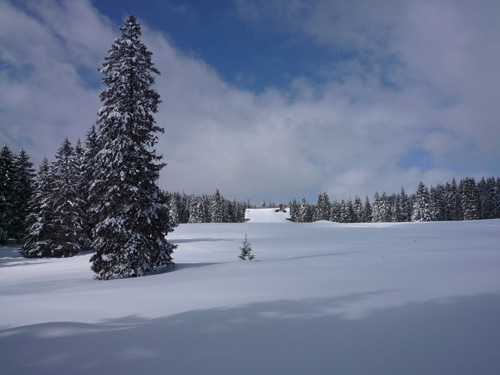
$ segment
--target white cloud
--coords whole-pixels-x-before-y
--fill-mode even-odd
[[[0,58],[4,67],[0,76],[0,117],[2,124],[0,131],[0,139],[9,144],[14,152],[18,148],[25,148],[37,163],[45,156],[51,159],[66,136],[75,141],[79,137],[83,138],[96,117],[96,113],[99,107],[98,89],[90,87],[87,82],[86,72],[92,71],[94,76],[106,49],[100,39],[113,40],[114,34],[102,17],[85,2],[31,1],[17,7],[6,1],[0,4]]]
[[[184,54],[172,46],[165,35],[142,24],[144,42],[154,52],[153,60],[161,72],[156,87],[163,101],[156,119],[166,131],[156,148],[168,164],[160,180],[162,187],[194,193],[211,193],[218,187],[227,198],[285,201],[305,195],[313,202],[319,190],[327,190],[333,199],[343,199],[355,195],[372,197],[375,191],[397,192],[403,186],[412,193],[421,179],[428,185],[445,182],[455,176],[499,173],[483,160],[499,161],[500,132],[497,100],[499,96],[498,53],[494,37],[500,33],[493,19],[483,22],[489,10],[469,9],[461,2],[408,2],[388,1],[374,9],[369,1],[343,2],[317,1],[313,3],[298,0],[291,2],[245,3],[240,12],[258,24],[271,5],[278,27],[309,35],[327,50],[341,49],[358,51],[357,58],[336,61],[335,73],[326,66],[318,67],[328,79],[320,86],[298,76],[286,90],[270,88],[259,94],[240,90],[224,81],[216,71],[197,58]],[[99,79],[97,71],[118,30],[87,1],[44,1],[27,2],[22,8],[6,1],[0,4],[0,58],[7,67],[0,74],[0,140],[14,148],[23,146],[38,162],[44,155],[52,157],[64,138],[83,137],[94,120],[99,107],[98,88],[87,82]],[[417,159],[405,169],[399,164],[401,158],[418,149],[429,151],[435,165],[424,170]],[[361,57],[370,61],[369,69]],[[381,78],[389,80],[393,85],[387,85]]]
[[[346,153],[346,159],[354,161],[353,165],[346,164],[330,179],[344,183],[343,176],[350,176],[358,170],[376,171],[370,179],[372,187],[383,185],[382,176],[394,173],[404,179],[405,171],[398,170],[397,161],[409,150],[423,149],[430,152],[438,175],[444,170],[453,171],[457,177],[488,169],[498,174],[500,138],[498,99],[500,95],[500,51],[498,47],[499,24],[496,15],[500,10],[500,3],[489,0],[475,2],[463,1],[410,1],[404,2],[388,0],[376,3],[364,0],[334,1],[323,0],[307,1],[296,0],[290,8],[287,2],[279,0],[240,2],[240,14],[260,26],[275,25],[281,30],[309,35],[320,45],[332,52],[333,63],[322,68],[324,76],[343,84],[334,84],[324,95],[337,95],[334,102],[343,101],[341,118],[346,119],[346,125],[336,130],[342,131],[341,139],[363,149],[364,160],[357,160],[354,153]],[[432,178],[432,169],[412,174],[414,187],[419,178]],[[335,127],[339,120],[338,111],[328,127]],[[356,102],[349,106],[348,100]],[[344,90],[339,96],[337,90]]]

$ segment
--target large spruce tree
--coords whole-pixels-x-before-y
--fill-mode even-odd
[[[157,186],[160,170],[164,166],[153,148],[158,139],[156,133],[164,131],[156,123],[153,116],[160,102],[159,94],[151,88],[155,81],[154,75],[160,73],[151,61],[152,54],[140,40],[141,32],[140,25],[134,16],[129,15],[121,28],[123,34],[113,44],[100,71],[103,76],[102,81],[106,87],[99,96],[104,105],[98,113],[96,136],[97,152],[91,161],[94,171],[89,188],[93,229],[93,247],[95,252],[90,260],[97,279],[108,279],[140,276],[153,272],[157,267],[172,265],[172,253],[175,246],[167,242],[166,234],[174,229],[169,220],[169,213],[166,196]]]

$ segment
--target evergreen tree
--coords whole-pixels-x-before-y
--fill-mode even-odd
[[[350,198],[349,200],[345,201],[346,200],[342,200],[340,206],[340,218],[339,222],[344,223],[353,223],[354,221],[354,213],[352,201]]]
[[[460,181],[459,188],[461,199],[461,203],[463,215],[463,220],[475,220],[480,219],[480,213],[481,213],[479,192],[474,179],[467,177]]]
[[[439,221],[443,221],[447,220],[446,199],[446,194],[445,187],[439,183],[436,187],[431,187],[430,192],[430,199],[431,215],[434,220]]]
[[[400,208],[401,210],[400,199],[400,195],[398,194],[393,194],[391,198],[391,221],[394,222],[399,222],[401,215]]]
[[[177,195],[174,193],[170,193],[172,194],[167,194],[168,198],[169,212],[169,219],[172,224],[176,225],[180,222],[179,207],[179,203]]]
[[[400,222],[409,222],[411,221],[412,209],[412,205],[410,204],[410,200],[403,187],[402,186],[399,196],[399,216],[397,221]]]
[[[0,151],[0,243],[4,242],[10,234],[11,230],[11,225],[13,213],[14,175],[14,157],[7,145],[4,145]]]
[[[493,203],[494,208],[494,212],[493,217],[496,218],[500,218],[500,177],[497,177],[493,195],[494,195],[494,205]]]
[[[341,222],[341,219],[340,215],[341,211],[341,207],[339,203],[336,200],[331,203],[330,217],[329,220],[333,222]]]
[[[53,242],[51,237],[50,224],[53,220],[54,209],[52,203],[53,182],[51,178],[49,162],[45,157],[39,167],[39,171],[34,184],[34,192],[29,203],[30,212],[26,220],[27,231],[28,233],[20,253],[25,257],[49,257],[53,256]]]
[[[296,200],[294,198],[293,202],[291,202],[289,203],[290,215],[290,220],[293,222],[299,222],[299,206]]]
[[[179,217],[180,223],[187,223],[189,219],[189,204],[188,199],[185,193],[183,191],[182,194],[180,198],[179,197],[180,207]]]
[[[13,208],[11,226],[11,234],[18,242],[27,235],[26,226],[25,222],[29,212],[30,201],[34,190],[33,184],[34,184],[35,171],[27,153],[22,149],[14,158],[13,167],[14,165],[13,194],[12,206]]]
[[[386,221],[387,206],[386,201],[384,198],[385,192],[384,192],[382,197],[381,198],[378,192],[379,191],[376,191],[372,208],[372,222],[382,222]]]
[[[413,209],[412,221],[432,221],[432,214],[430,202],[429,192],[426,186],[421,182],[420,182],[417,189],[416,195],[416,199],[414,204]]]
[[[494,177],[486,178],[486,181],[483,177],[477,185],[479,191],[480,199],[481,215],[481,219],[490,219],[495,218],[495,198],[496,182]]]
[[[380,198],[380,207],[379,205],[380,211],[381,209],[380,214],[382,218],[382,222],[391,222],[391,205],[388,197],[385,191],[384,190]]]
[[[85,146],[83,154],[83,173],[81,193],[85,204],[84,210],[87,214],[86,218],[87,220],[87,234],[90,239],[92,239],[92,231],[96,224],[95,220],[97,219],[95,215],[90,215],[90,208],[97,206],[98,202],[93,199],[89,193],[93,182],[93,175],[95,171],[94,159],[100,150],[97,141],[96,125],[92,125],[87,135],[85,142]]]
[[[447,205],[449,212],[449,219],[455,221],[459,220],[463,220],[463,212],[462,208],[460,192],[457,185],[455,178],[453,178],[448,191],[446,199],[447,201],[446,207]]]
[[[365,201],[363,212],[364,221],[365,223],[369,223],[373,221],[372,214],[372,207],[369,200],[368,196],[366,196]]]
[[[325,191],[323,194],[319,193],[318,196],[315,213],[315,220],[329,220],[330,214],[330,201],[327,193]]]
[[[88,201],[88,188],[91,175],[87,171],[86,150],[82,145],[80,139],[78,139],[74,149],[74,187],[77,192],[78,202],[79,218],[83,231],[79,231],[80,239],[79,241],[83,249],[88,249],[91,245],[91,237],[92,239],[91,230],[92,228],[89,217],[88,212],[90,205]]]
[[[250,242],[248,240],[247,235],[245,232],[245,237],[243,242],[243,246],[241,247],[240,248],[241,252],[239,256],[240,259],[245,260],[247,259],[250,260],[254,259],[254,255],[250,252],[252,251]]]
[[[354,211],[354,222],[361,222],[359,223],[365,222],[363,204],[361,198],[356,195],[355,197],[353,209]]]
[[[125,21],[120,38],[115,40],[100,71],[103,76],[102,81],[106,87],[100,95],[103,106],[98,113],[96,141],[99,150],[91,160],[94,171],[89,189],[90,209],[95,225],[93,229],[93,247],[95,252],[90,260],[97,279],[108,279],[141,276],[152,272],[159,267],[173,264],[172,255],[175,246],[166,240],[166,235],[175,228],[169,221],[169,211],[165,195],[157,185],[160,171],[164,166],[153,148],[159,138],[155,134],[164,130],[155,124],[154,115],[160,102],[159,94],[151,88],[155,81],[154,74],[160,74],[151,61],[152,54],[140,40],[141,32],[139,24],[134,16],[130,14]]]
[[[56,154],[56,161],[51,165],[50,172],[50,178],[52,182],[52,190],[49,197],[53,211],[52,219],[48,223],[49,235],[52,243],[51,248],[52,256],[59,257],[64,257],[73,256],[79,253],[82,249],[89,248],[90,241],[87,235],[83,208],[84,203],[80,196],[81,180],[80,161],[77,161],[73,147],[67,137]]]
[[[190,208],[189,223],[200,223],[204,222],[204,213],[202,200],[194,199],[192,200],[191,201]]]
[[[310,207],[304,196],[303,198],[298,211],[298,222],[303,223],[312,221],[312,217]]]
[[[220,193],[218,189],[216,189],[216,191],[211,200],[210,211],[210,221],[213,223],[222,223],[226,221],[225,219],[224,204],[224,200]]]

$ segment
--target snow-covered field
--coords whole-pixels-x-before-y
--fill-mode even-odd
[[[294,223],[188,224],[179,226],[168,238],[179,245],[175,255],[176,266],[164,273],[135,279],[94,281],[89,262],[90,253],[67,259],[25,259],[18,256],[14,246],[0,247],[0,374],[340,374],[457,375],[500,374],[500,220],[472,222],[377,224]],[[237,257],[246,232],[256,261],[241,261]]]

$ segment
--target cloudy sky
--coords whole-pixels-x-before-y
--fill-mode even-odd
[[[163,101],[155,120],[166,129],[156,148],[168,163],[159,182],[162,188],[189,193],[213,193],[217,187],[227,199],[285,202],[303,197],[314,203],[319,192],[327,191],[332,199],[346,199],[355,195],[373,197],[374,191],[399,192],[402,187],[413,193],[421,180],[428,186],[466,176],[500,176],[500,3],[496,0],[407,0],[235,0],[213,1],[149,0],[0,0],[0,142],[15,152],[24,147],[37,166],[44,156],[51,159],[66,136],[74,143],[79,137],[83,140],[100,107],[100,67],[125,17],[132,12],[141,22],[144,42],[153,53],[153,60],[161,72],[155,86]]]

